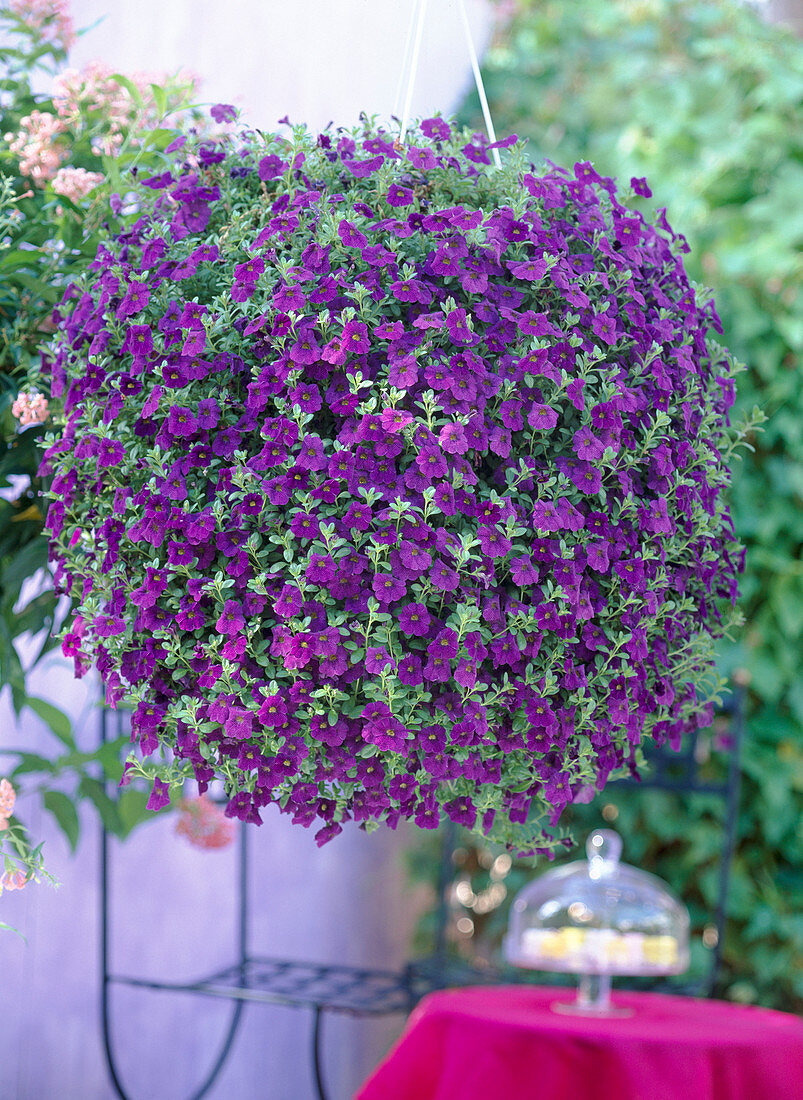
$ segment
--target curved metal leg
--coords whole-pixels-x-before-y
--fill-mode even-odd
[[[323,1006],[317,1005],[314,1009],[312,1036],[312,1057],[315,1082],[318,1100],[327,1100],[327,1096],[323,1077],[321,1059],[321,1034],[322,1030]]]
[[[102,1034],[105,1058],[112,1084],[120,1100],[131,1100],[121,1081],[112,1049],[110,989],[112,982],[109,969],[110,945],[109,910],[110,889],[108,833],[101,823],[100,849],[101,875],[100,894],[101,1012]],[[239,897],[240,907],[238,927],[239,957],[242,985],[246,982],[247,943],[247,849],[245,825],[241,825],[239,840]],[[189,1100],[201,1100],[216,1081],[230,1053],[245,1007],[245,1002],[241,1000],[235,1004],[220,1050],[207,1075],[197,1090],[191,1094]],[[107,741],[107,710],[101,708],[101,741]],[[121,722],[118,714],[118,733]]]
[[[736,679],[730,717],[730,732],[731,740],[728,769],[724,828],[725,838],[720,865],[716,907],[714,921],[717,934],[717,939],[712,955],[710,970],[705,983],[705,996],[714,996],[722,965],[725,934],[729,885],[733,859],[738,838],[739,808],[741,785],[741,755],[745,731],[746,684]]]

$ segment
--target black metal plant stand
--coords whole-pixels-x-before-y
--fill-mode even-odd
[[[398,971],[320,964],[250,955],[248,939],[249,896],[247,827],[240,826],[238,844],[238,919],[236,963],[192,983],[148,980],[114,973],[110,967],[110,856],[108,832],[101,828],[101,1015],[105,1055],[114,1088],[121,1100],[130,1100],[119,1074],[113,1048],[111,1018],[111,989],[115,985],[228,999],[232,1002],[232,1013],[217,1054],[202,1083],[188,1100],[200,1100],[213,1086],[226,1062],[248,1004],[279,1004],[311,1012],[310,1048],[312,1072],[318,1100],[327,1100],[322,1060],[322,1021],[326,1011],[362,1016],[408,1013],[427,992],[455,985],[526,981],[527,977],[513,968],[479,970],[450,958],[447,952],[448,888],[452,873],[451,855],[457,830],[451,825],[444,829],[434,954],[411,962]],[[620,780],[616,783],[686,793],[704,793],[718,796],[724,803],[724,825],[716,907],[713,922],[717,935],[707,976],[696,985],[680,987],[676,984],[654,983],[677,992],[706,996],[712,995],[721,962],[726,918],[730,866],[736,839],[740,778],[739,759],[744,730],[744,686],[736,686],[721,715],[727,719],[731,745],[727,776],[722,783],[701,780],[700,736],[692,736],[681,752],[654,748],[649,756],[653,771],[644,781]],[[109,712],[101,711],[101,738],[107,740]],[[116,714],[117,734],[122,731],[122,715]]]
[[[109,834],[101,824],[101,1015],[104,1051],[112,1083],[121,1100],[131,1100],[123,1083],[114,1053],[111,1002],[112,986],[119,985],[155,991],[171,991],[232,1000],[232,1014],[217,1055],[201,1084],[190,1096],[189,1100],[199,1100],[209,1092],[227,1061],[247,1004],[278,1004],[311,1011],[310,1049],[313,1079],[319,1100],[327,1100],[322,1059],[322,1024],[325,1011],[362,1016],[408,1013],[433,984],[418,976],[413,963],[398,971],[312,963],[250,955],[248,944],[248,914],[249,910],[247,826],[240,826],[238,833],[238,909],[237,962],[192,983],[149,980],[116,973],[111,968],[110,875],[110,853]],[[101,710],[101,738],[108,740],[109,711]],[[122,715],[117,712],[117,736],[122,732]]]

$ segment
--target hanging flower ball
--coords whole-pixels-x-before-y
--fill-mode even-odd
[[[202,791],[216,777],[226,784],[229,814],[255,823],[270,802],[327,841],[350,817],[366,827],[410,817],[427,829],[446,817],[516,845],[546,846],[564,805],[617,769],[637,768],[640,741],[677,742],[705,713],[714,690],[710,645],[735,594],[740,555],[723,498],[736,431],[728,426],[734,365],[710,336],[720,325],[706,293],[689,284],[680,255],[687,247],[661,216],[656,227],[621,202],[614,184],[586,164],[535,171],[511,137],[500,170],[491,166],[488,143],[437,118],[424,121],[403,147],[381,129],[279,137],[247,132],[184,150],[176,170],[139,182],[139,215],[126,234],[102,245],[87,277],[65,297],[52,362],[53,393],[64,396],[64,428],[47,453],[53,500],[48,517],[57,584],[72,596],[77,615],[63,645],[82,671],[93,663],[106,681],[108,701],[133,704],[132,730],[143,755],[166,749],[171,762],[149,768],[158,793],[194,774]]]

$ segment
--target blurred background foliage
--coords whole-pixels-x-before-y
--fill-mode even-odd
[[[586,158],[600,171],[623,181],[645,175],[655,195],[648,205],[667,208],[669,221],[691,244],[687,265],[693,279],[714,288],[727,343],[749,368],[740,378],[739,407],[762,407],[770,420],[735,472],[731,501],[736,531],[749,549],[741,604],[747,622],[737,641],[721,644],[720,663],[724,676],[745,668],[750,676],[739,837],[734,863],[720,995],[791,1010],[803,1009],[803,492],[803,87],[803,44],[791,31],[769,23],[760,9],[736,0],[521,0],[500,5],[502,18],[483,70],[496,129],[528,137],[534,162],[546,158],[565,165]],[[591,828],[607,822],[623,832],[627,860],[657,873],[684,895],[696,929],[693,972],[706,966],[704,932],[713,909],[721,830],[712,798],[637,791],[612,786],[590,807],[571,807],[571,822],[580,843]],[[455,950],[472,959],[494,958],[505,924],[509,899],[533,872],[464,835],[453,856],[451,939]],[[429,841],[414,856],[416,874],[435,882],[438,844]],[[461,109],[462,120],[484,129],[475,95]]]

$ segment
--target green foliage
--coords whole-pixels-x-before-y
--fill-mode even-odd
[[[77,845],[80,828],[77,807],[82,801],[94,807],[108,831],[122,839],[139,823],[153,816],[144,810],[147,794],[130,788],[119,793],[116,788],[123,773],[122,755],[130,745],[128,737],[123,736],[107,742],[97,749],[81,751],[64,739],[67,752],[34,753],[17,747],[3,748],[3,755],[17,760],[16,764],[8,773],[8,777],[18,789],[29,795],[41,795],[44,807],[53,817],[73,850]],[[40,700],[29,700],[29,704],[38,704],[36,709],[44,703]],[[62,715],[55,723],[58,729],[66,716]]]
[[[525,0],[490,52],[484,74],[498,131],[530,137],[530,155],[566,163],[589,158],[599,171],[624,179],[647,176],[657,206],[667,206],[670,222],[687,236],[692,250],[686,264],[691,274],[714,288],[728,346],[749,366],[739,383],[738,406],[749,409],[758,403],[770,417],[766,430],[752,440],[756,453],[735,470],[731,504],[736,531],[749,548],[741,606],[748,624],[739,641],[720,647],[723,674],[745,666],[752,674],[739,843],[735,863],[725,955],[728,996],[791,1008],[803,999],[803,919],[803,831],[800,826],[803,785],[803,688],[800,676],[803,645],[803,284],[803,124],[803,45],[788,32],[766,24],[750,5],[731,0]],[[628,854],[673,882],[689,881],[693,906],[711,884],[705,873],[709,810],[697,800],[638,809],[628,795],[616,798],[624,831],[633,839]],[[482,128],[476,101],[467,103],[463,116]],[[687,879],[685,871],[698,865],[700,875]]]

